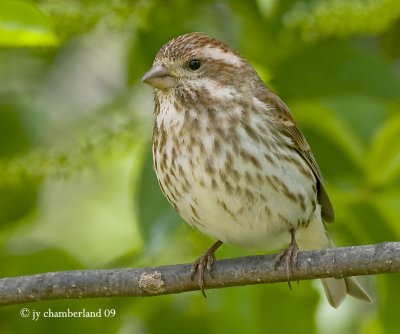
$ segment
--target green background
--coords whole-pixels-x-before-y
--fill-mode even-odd
[[[192,31],[203,31],[227,42],[252,63],[268,85],[286,101],[308,140],[324,175],[327,190],[334,204],[337,220],[328,227],[337,245],[357,245],[400,240],[400,2],[396,0],[311,0],[206,1],[50,0],[26,1],[0,0],[0,276],[4,277],[63,270],[147,266],[191,262],[215,241],[189,229],[172,210],[159,191],[151,165],[152,91],[139,80],[150,66],[157,50],[172,37]],[[400,275],[394,274],[366,278],[363,282],[376,301],[371,306],[350,298],[337,310],[330,308],[324,298],[318,281],[304,281],[289,290],[286,284],[241,287],[209,291],[207,300],[198,292],[151,298],[114,298],[41,302],[0,308],[0,333],[180,333],[398,333],[400,329]],[[116,316],[106,319],[40,319],[36,322],[20,317],[21,307],[42,312],[47,311],[115,309]],[[217,254],[218,259],[253,254],[258,251],[225,246]]]

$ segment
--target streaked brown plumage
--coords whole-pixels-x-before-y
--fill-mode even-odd
[[[203,291],[203,277],[205,269],[212,270],[215,250],[224,242],[251,248],[275,249],[290,242],[289,247],[277,257],[277,265],[284,261],[289,280],[291,262],[296,260],[298,247],[303,250],[333,247],[322,221],[330,222],[334,220],[333,208],[322,183],[321,173],[308,144],[283,101],[268,89],[252,67],[234,51],[222,42],[200,33],[192,33],[175,38],[163,46],[157,54],[152,69],[141,79],[155,88],[155,120],[153,136],[153,157],[155,170],[162,191],[176,210],[192,227],[218,240],[206,253],[195,262],[193,272],[199,270],[199,284]],[[364,300],[372,300],[353,278],[338,279],[330,278],[322,280],[330,304],[335,307],[339,305],[347,293]]]

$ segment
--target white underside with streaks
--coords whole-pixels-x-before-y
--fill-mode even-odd
[[[155,169],[166,196],[178,209],[183,219],[201,232],[223,242],[245,247],[269,250],[281,248],[290,242],[290,228],[297,228],[300,221],[310,221],[307,228],[298,228],[296,236],[300,249],[315,249],[325,247],[329,245],[321,217],[319,204],[313,212],[312,201],[317,200],[311,184],[295,165],[281,161],[272,155],[273,164],[265,157],[266,149],[264,145],[250,137],[243,128],[239,133],[243,149],[255,157],[260,163],[260,169],[255,169],[254,165],[234,153],[233,143],[221,143],[220,154],[213,152],[214,142],[218,137],[218,131],[222,132],[230,127],[230,121],[227,117],[218,119],[217,125],[201,124],[200,127],[213,126],[215,131],[199,132],[181,131],[181,127],[186,127],[183,115],[176,112],[171,101],[167,107],[161,110],[156,120],[157,126],[163,126],[168,135],[164,147],[154,151]],[[282,189],[275,189],[266,179],[272,175],[289,182],[292,193],[301,195],[304,199],[306,210],[285,195]],[[175,171],[175,177],[170,176],[173,189],[161,171],[161,164],[165,155],[168,159],[162,163]],[[206,157],[200,157],[200,148],[196,146],[189,150],[190,137],[203,140]],[[231,167],[242,176],[238,178],[226,172],[226,159],[229,154],[234,157]],[[181,182],[175,178],[179,178],[178,171],[179,165],[184,172],[191,186],[185,190]],[[251,175],[259,174],[260,178],[250,183],[245,176],[247,171]],[[211,161],[214,173],[211,177],[206,170],[207,160]],[[264,123],[263,119],[255,117],[251,122],[255,124]],[[172,157],[173,146],[178,153],[173,161]],[[234,189],[226,189],[224,181],[228,182]],[[252,193],[250,197],[246,195],[246,190]],[[218,186],[213,187],[213,178]],[[231,111],[238,114],[241,110]],[[237,187],[242,191],[234,191]],[[175,192],[176,200],[172,200]],[[304,161],[304,168],[308,167]]]

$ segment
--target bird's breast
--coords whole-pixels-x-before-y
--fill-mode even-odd
[[[239,107],[228,115],[222,113],[210,115],[203,110],[176,111],[171,103],[157,115],[153,137],[153,152],[154,166],[161,189],[170,202],[185,221],[202,232],[224,242],[250,247],[275,248],[287,240],[288,230],[293,226],[307,226],[314,212],[316,205],[315,179],[310,169],[297,153],[277,144],[277,140],[269,130],[267,121],[260,116],[254,115],[250,120]]]

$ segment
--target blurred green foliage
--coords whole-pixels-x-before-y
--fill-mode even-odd
[[[309,141],[323,172],[326,184],[336,210],[337,220],[328,227],[338,245],[357,245],[400,239],[400,2],[396,0],[274,0],[240,1],[86,0],[0,0],[0,272],[2,277],[71,269],[154,265],[191,262],[213,242],[185,225],[161,195],[151,165],[152,91],[139,82],[161,45],[176,35],[193,31],[203,31],[227,42],[241,52],[257,69],[271,88],[285,100]],[[328,307],[318,282],[302,282],[290,291],[285,284],[243,287],[209,291],[207,300],[198,292],[145,299],[133,298],[39,302],[26,305],[30,310],[45,311],[116,309],[116,317],[97,319],[40,319],[36,322],[20,317],[21,305],[0,309],[0,333],[79,333],[94,332],[127,333],[192,332],[197,333],[289,333],[398,333],[400,326],[398,314],[400,295],[400,275],[383,275],[364,281],[377,302],[368,306],[349,298],[337,311]],[[251,254],[257,251],[224,246],[218,254],[219,258]]]
[[[27,1],[2,0],[0,7],[0,46],[8,46],[12,47],[21,46],[31,46],[35,47],[40,46],[49,46],[57,44],[57,38],[51,27],[50,22],[45,15],[42,14],[35,5]]]

